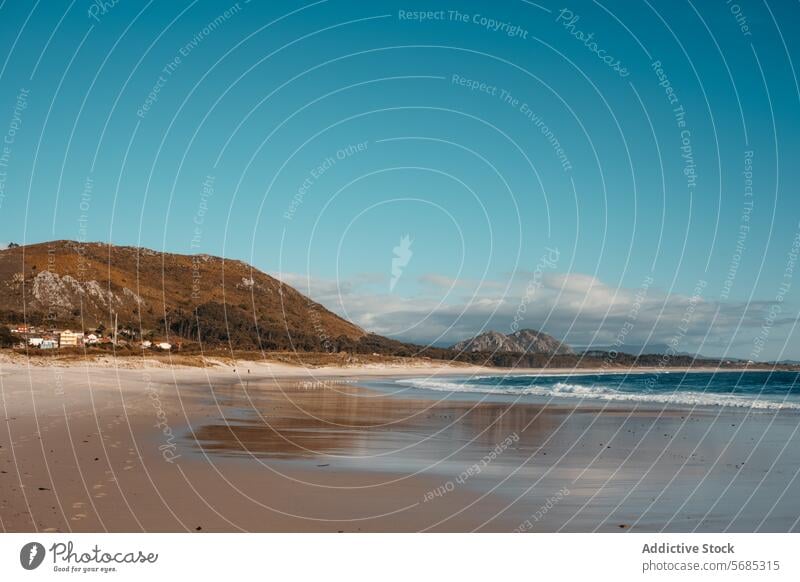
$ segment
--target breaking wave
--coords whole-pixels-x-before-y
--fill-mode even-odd
[[[396,383],[420,389],[456,393],[482,393],[496,395],[510,395],[514,396],[529,395],[554,398],[588,399],[623,402],[637,402],[691,406],[722,406],[759,409],[793,409],[800,410],[800,402],[781,399],[769,399],[757,396],[725,394],[687,390],[675,391],[627,391],[596,384],[591,385],[558,381],[548,385],[506,386],[502,384],[504,378],[496,377],[497,384],[493,385],[474,383],[467,381],[449,381],[421,378],[396,380]],[[491,377],[481,377],[485,380]]]

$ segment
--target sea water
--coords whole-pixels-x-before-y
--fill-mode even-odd
[[[705,372],[659,371],[653,372],[553,375],[544,371],[540,374],[526,375],[512,373],[463,377],[424,377],[396,380],[395,384],[420,390],[446,392],[453,394],[467,393],[526,397],[541,400],[562,399],[596,401],[634,402],[689,406],[726,406],[762,409],[800,409],[800,372],[788,371],[727,371]]]

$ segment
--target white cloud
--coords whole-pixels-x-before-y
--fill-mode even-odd
[[[477,280],[462,278],[455,278],[433,273],[427,273],[419,276],[417,280],[423,284],[442,289],[453,289],[458,288],[479,289],[502,288],[502,284],[498,282],[489,280]]]

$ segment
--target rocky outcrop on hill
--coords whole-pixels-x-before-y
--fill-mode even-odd
[[[530,329],[524,329],[508,335],[495,331],[489,331],[472,338],[459,342],[451,348],[461,352],[498,352],[531,353],[559,355],[574,354],[573,350],[567,345],[545,333]]]

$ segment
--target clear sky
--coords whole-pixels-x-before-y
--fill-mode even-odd
[[[183,253],[206,253],[241,259],[282,278],[370,330],[407,340],[448,344],[486,329],[538,328],[578,346],[674,345],[679,350],[757,359],[800,358],[797,318],[800,270],[792,259],[800,244],[798,47],[800,8],[796,2],[572,1],[567,4],[513,0],[501,2],[266,2],[5,1],[0,4],[0,134],[0,239],[21,243],[60,239],[103,241]]]

